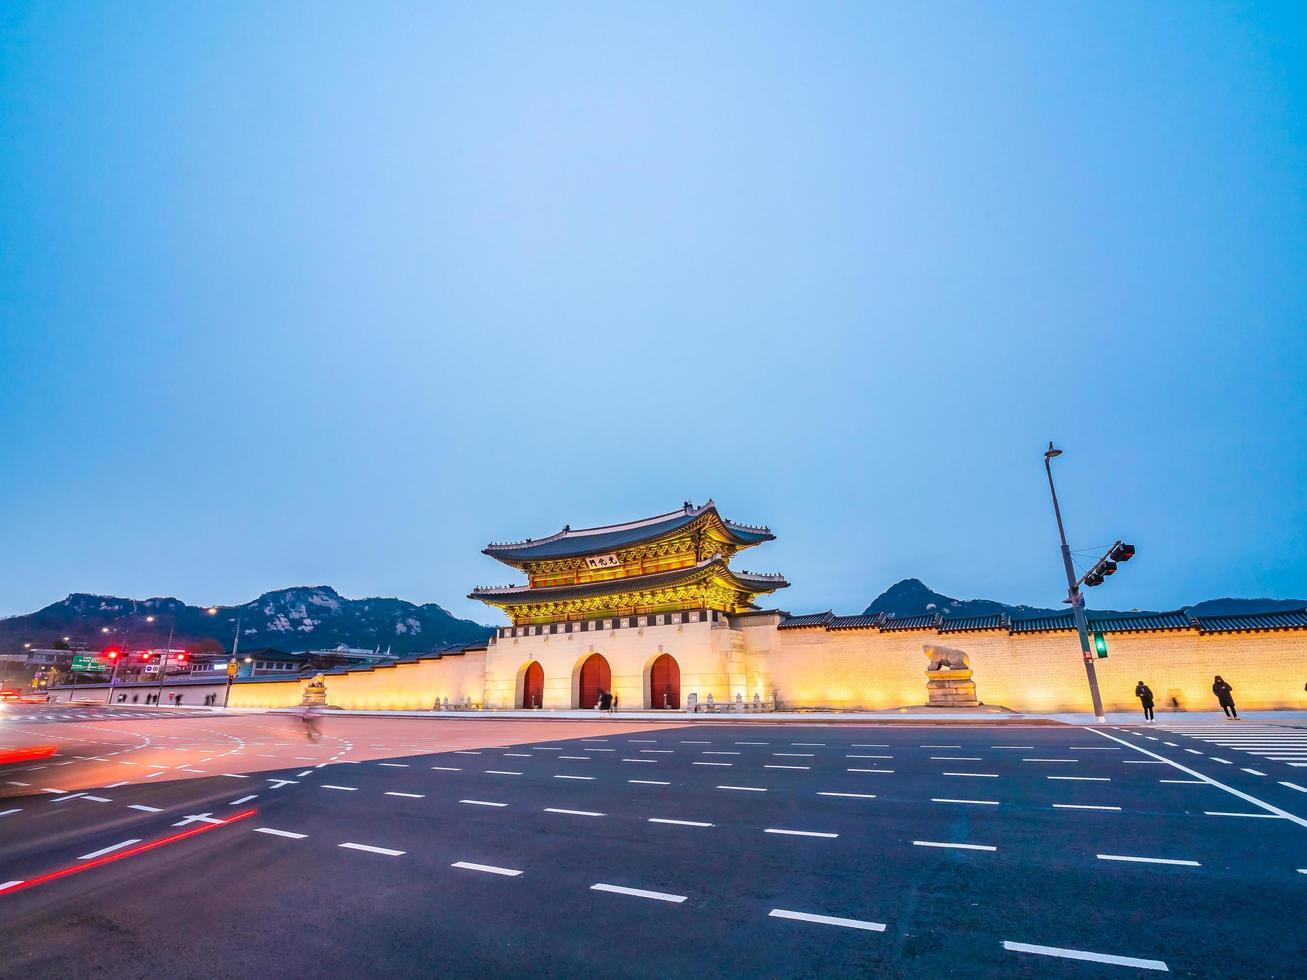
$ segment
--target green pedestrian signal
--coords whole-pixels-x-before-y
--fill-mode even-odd
[[[1098,658],[1106,658],[1108,655],[1108,647],[1104,634],[1100,632],[1096,632],[1093,639],[1094,647],[1096,654]]]

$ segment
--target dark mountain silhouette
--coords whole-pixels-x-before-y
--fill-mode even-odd
[[[289,588],[266,593],[244,605],[215,607],[190,606],[173,597],[138,600],[76,593],[36,612],[0,620],[0,649],[20,649],[25,642],[41,648],[59,644],[64,637],[87,643],[94,650],[110,644],[124,644],[135,649],[164,646],[172,628],[174,647],[230,651],[239,621],[241,648],[271,647],[283,650],[331,649],[339,645],[357,648],[391,650],[395,655],[430,651],[450,644],[481,640],[491,635],[491,628],[455,617],[436,603],[416,604],[396,598],[346,599],[328,586]]]
[[[989,599],[958,599],[935,592],[918,579],[910,578],[896,583],[875,599],[864,611],[865,616],[882,612],[899,618],[937,613],[950,618],[1004,614],[1016,618],[1029,617],[1064,612],[1070,607],[1062,605],[1055,609],[1023,605],[1012,605]],[[1232,615],[1303,607],[1307,600],[1219,598],[1203,601],[1188,607],[1193,614],[1201,616]],[[1094,607],[1097,611],[1106,612],[1116,611]],[[1153,612],[1153,610],[1129,610],[1133,612]]]

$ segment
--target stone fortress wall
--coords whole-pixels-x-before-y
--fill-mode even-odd
[[[429,709],[442,698],[500,710],[521,707],[522,678],[529,663],[539,661],[545,673],[545,709],[576,708],[580,666],[593,652],[603,655],[611,667],[612,686],[624,711],[652,707],[649,686],[650,664],[663,652],[679,664],[682,707],[691,693],[720,702],[775,695],[783,708],[892,710],[927,703],[924,646],[946,646],[967,652],[979,701],[1024,712],[1089,711],[1089,695],[1077,638],[1071,630],[1015,634],[1003,629],[941,634],[932,628],[905,630],[800,628],[779,630],[780,614],[750,614],[727,621],[625,628],[585,633],[495,637],[482,649],[469,649],[463,654],[327,675],[328,703],[350,709]],[[1205,634],[1195,628],[1111,633],[1108,658],[1095,660],[1105,710],[1136,711],[1135,683],[1143,679],[1157,696],[1158,709],[1217,710],[1210,686],[1217,673],[1231,683],[1240,709],[1307,709],[1307,628]],[[234,685],[230,703],[237,707],[282,707],[298,704],[307,679]]]

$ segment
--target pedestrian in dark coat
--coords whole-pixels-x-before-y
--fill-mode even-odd
[[[1141,702],[1146,722],[1154,722],[1154,695],[1150,688],[1141,680],[1137,684],[1134,694]]]
[[[1227,717],[1237,719],[1238,715],[1232,695],[1232,688],[1230,684],[1224,681],[1220,675],[1216,675],[1211,689],[1216,696]]]
[[[601,690],[599,697],[599,710],[607,712],[611,710],[612,702],[612,694],[605,690]]]

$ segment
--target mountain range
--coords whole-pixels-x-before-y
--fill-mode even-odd
[[[171,597],[142,600],[76,593],[33,613],[0,619],[0,649],[15,649],[30,641],[35,647],[49,647],[67,637],[95,648],[114,643],[137,649],[165,646],[171,630],[173,646],[199,651],[231,650],[239,623],[241,649],[268,647],[289,651],[333,649],[338,646],[392,651],[396,655],[431,651],[451,644],[484,640],[493,630],[469,620],[458,619],[436,603],[417,604],[396,598],[346,599],[329,586],[287,588],[265,593],[244,605],[213,607],[193,606]]]
[[[1022,605],[1012,605],[989,599],[957,599],[934,591],[918,579],[910,578],[896,583],[875,599],[864,611],[864,616],[885,613],[900,618],[938,613],[950,618],[1005,614],[1013,618],[1031,617],[1064,612],[1070,607],[1064,605],[1056,609]],[[1242,613],[1272,611],[1290,608],[1300,608],[1307,605],[1307,600],[1221,598],[1202,601],[1187,607],[1195,615],[1236,615]],[[1155,612],[1151,610],[1128,610],[1132,612]],[[1118,610],[1098,610],[1104,612],[1114,612]]]
[[[386,651],[399,655],[432,651],[453,644],[480,641],[491,635],[493,628],[455,617],[436,603],[417,604],[397,598],[346,599],[329,586],[289,588],[268,592],[243,605],[214,607],[193,606],[171,597],[136,599],[76,593],[33,613],[0,619],[0,651],[20,651],[26,642],[37,648],[59,645],[65,637],[97,649],[114,643],[135,649],[163,647],[171,630],[173,646],[198,652],[231,650],[239,623],[241,649],[268,647],[289,651],[334,649],[339,646]],[[894,584],[866,607],[865,616],[883,612],[900,618],[937,613],[950,617],[1002,614],[1018,618],[1066,611],[980,599],[959,599],[936,592],[912,577]],[[1223,598],[1204,601],[1189,607],[1196,615],[1222,615],[1304,607],[1306,600],[1244,599]]]

